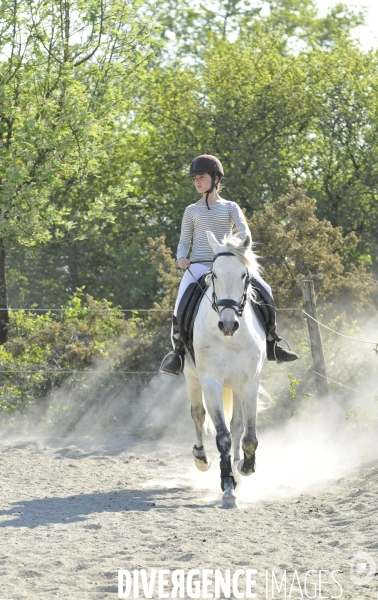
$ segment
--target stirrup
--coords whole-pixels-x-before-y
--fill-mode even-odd
[[[283,341],[285,342],[287,346],[289,351],[291,352],[291,349],[289,344],[285,338],[281,337],[278,336],[278,340],[275,340],[273,347],[274,358],[275,358],[277,364],[279,364],[283,361],[279,361],[277,358],[276,353],[276,349],[277,343]]]
[[[174,351],[171,351],[165,355],[162,361],[159,369],[159,373],[161,373],[174,377],[178,376],[183,370],[184,366],[182,354]],[[178,373],[170,373],[166,371],[163,369],[163,365],[167,357],[171,355],[171,354],[176,355],[178,355],[180,359],[180,369]]]
[[[297,360],[299,357],[295,352],[291,351],[290,347],[287,341],[283,338],[281,338],[287,345],[289,349],[288,351],[283,348],[277,344],[277,342],[272,340],[267,342],[267,348],[270,348],[268,354],[268,360],[275,361],[277,365],[283,362],[291,362]]]

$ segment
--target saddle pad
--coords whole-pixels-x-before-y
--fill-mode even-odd
[[[190,284],[185,291],[180,301],[177,313],[177,318],[179,329],[180,339],[185,345],[190,354],[191,358],[195,363],[193,344],[193,330],[195,318],[197,314],[199,306],[204,294],[209,286],[206,282],[207,272],[198,281]]]
[[[252,277],[251,280],[251,286],[255,294],[255,298],[250,298],[251,305],[254,310],[257,317],[264,329],[267,337],[272,333],[275,338],[276,322],[276,307],[273,298],[261,283]]]

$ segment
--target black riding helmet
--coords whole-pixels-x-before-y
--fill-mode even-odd
[[[191,177],[208,173],[212,176],[212,184],[210,188],[206,193],[206,204],[209,211],[210,209],[208,202],[208,197],[215,187],[217,188],[220,181],[224,174],[222,165],[219,159],[212,155],[203,154],[197,157],[193,160],[190,166],[189,175]],[[215,184],[215,180],[218,175],[218,182]]]

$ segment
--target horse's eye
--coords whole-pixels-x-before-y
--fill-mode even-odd
[[[212,274],[212,275],[214,279],[217,279],[217,277],[215,273]]]
[[[246,273],[245,272],[242,276],[242,280],[243,279],[246,277]]]

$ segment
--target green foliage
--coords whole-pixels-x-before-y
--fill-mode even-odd
[[[63,243],[21,248],[10,254],[8,262],[8,293],[10,306],[17,307],[29,306],[48,307],[57,307],[66,303],[76,288],[81,287],[91,296],[105,297],[114,304],[127,308],[136,308],[145,309],[150,307],[155,299],[158,291],[157,273],[146,253],[146,240],[133,234],[127,227],[124,216],[117,217],[121,211],[116,209],[117,222],[115,225],[109,225],[102,230],[100,235],[92,234],[83,240],[67,240]]]
[[[12,312],[9,328],[9,340],[0,347],[0,359],[1,381],[0,408],[4,411],[11,411],[17,408],[24,408],[46,394],[52,387],[60,384],[67,379],[70,372],[81,371],[95,365],[99,359],[106,359],[114,349],[114,340],[123,335],[128,335],[131,339],[137,335],[137,325],[132,321],[125,321],[121,312],[113,308],[110,303],[96,301],[87,295],[85,303],[82,292],[78,291],[61,311],[56,313],[49,312],[42,314],[25,311]]]
[[[138,119],[146,135],[139,138],[141,144],[136,160],[139,166],[137,195],[142,199],[134,205],[152,236],[164,233],[172,249],[177,242],[183,208],[197,199],[185,173],[194,156],[206,151],[220,156],[225,169],[224,197],[235,200],[251,215],[287,192],[290,183],[306,188],[318,202],[319,216],[342,228],[347,233],[357,232],[360,244],[348,250],[350,262],[357,263],[359,255],[368,256],[373,266],[377,263],[376,238],[376,182],[375,173],[377,161],[376,136],[376,54],[364,52],[346,41],[327,51],[318,48],[292,55],[281,54],[282,37],[280,33],[262,30],[232,43],[226,40],[220,45],[203,52],[201,66],[189,66],[179,63],[155,68],[151,74],[148,93],[142,97]]]
[[[36,5],[26,1],[3,3],[0,16],[2,29],[0,44],[0,164],[0,236],[24,244],[35,244],[52,238],[51,226],[69,231],[80,225],[82,236],[87,223],[100,218],[104,221],[112,220],[112,211],[116,199],[123,190],[109,186],[107,191],[79,203],[73,213],[70,200],[73,188],[80,187],[90,177],[99,178],[110,140],[117,132],[117,120],[130,110],[130,99],[136,84],[135,68],[151,53],[151,18],[140,16],[140,2],[131,5],[112,0],[105,4],[97,0],[84,4],[80,1],[64,2],[60,5],[43,0]]]
[[[378,250],[376,233],[378,225],[377,200],[378,178],[377,164],[378,160],[377,130],[378,116],[378,88],[377,51],[365,53],[350,44],[343,44],[328,52],[315,51],[309,55],[309,83],[314,109],[314,117],[306,131],[298,139],[300,154],[296,167],[297,183],[304,186],[318,200],[319,216],[328,220],[335,226],[341,226],[345,233],[355,232],[359,238],[359,244],[351,255],[354,263],[359,255],[369,255],[373,264],[377,264]]]
[[[71,297],[61,311],[41,313],[23,310],[12,312],[9,328],[9,339],[0,349],[0,411],[11,412],[17,409],[24,410],[45,397],[55,388],[63,384],[80,388],[81,384],[76,382],[76,374],[87,370],[96,372],[100,379],[127,381],[129,372],[140,371],[157,371],[162,358],[170,345],[170,332],[172,308],[180,275],[169,250],[164,246],[164,237],[149,241],[145,252],[158,274],[160,304],[155,304],[155,310],[148,314],[135,312],[125,314],[106,300],[98,301],[78,290]]]
[[[300,380],[292,375],[291,373],[288,374],[289,386],[289,396],[291,401],[296,401],[298,400],[298,396],[297,387],[300,383]]]
[[[125,72],[124,77],[116,77],[118,63],[113,65],[115,80],[109,79],[110,94],[120,94],[114,106],[107,105],[110,96],[98,99],[98,115],[107,109],[110,117],[95,126],[101,128],[95,147],[89,146],[82,156],[90,156],[91,168],[50,195],[49,206],[63,211],[53,225],[44,219],[46,236],[52,239],[46,246],[15,250],[9,264],[10,299],[13,305],[61,305],[79,286],[95,297],[104,297],[126,308],[152,306],[158,289],[157,273],[146,257],[145,239],[165,235],[168,246],[174,251],[178,241],[184,207],[198,198],[186,173],[192,158],[205,151],[220,155],[226,171],[224,197],[237,201],[251,217],[288,192],[290,183],[308,188],[310,197],[317,200],[318,216],[343,229],[343,234],[358,233],[358,244],[344,244],[343,261],[375,272],[378,261],[376,201],[376,56],[362,51],[343,38],[342,43],[335,40],[325,49],[316,43],[295,53],[283,52],[283,44],[291,37],[318,27],[324,32],[312,5],[290,1],[272,3],[264,25],[238,2],[229,4],[228,26],[233,32],[237,17],[239,25],[237,43],[219,33],[227,5],[206,23],[214,30],[201,54],[201,62],[151,60],[143,74]],[[198,27],[197,16],[205,28],[204,8],[177,5],[176,27],[182,28],[187,17],[189,29]],[[290,36],[271,24],[284,20]],[[82,97],[77,108],[83,112],[83,125],[88,118]],[[339,19],[350,17],[338,7]],[[33,243],[38,237],[22,239]],[[40,205],[36,214],[44,215]],[[251,28],[248,19],[256,20]]]
[[[268,205],[264,211],[254,215],[249,221],[257,252],[261,255],[266,279],[272,283],[276,301],[279,308],[297,306],[302,300],[301,279],[313,279],[316,283],[316,294],[320,302],[333,303],[333,310],[337,310],[337,301],[340,296],[343,303],[350,301],[356,309],[364,309],[368,305],[372,305],[377,286],[371,275],[367,273],[363,265],[345,265],[344,257],[352,252],[359,240],[353,233],[343,237],[341,228],[335,227],[328,221],[318,219],[316,215],[316,201],[308,197],[303,190],[292,187],[286,196]]]
[[[268,0],[269,14],[264,20],[265,25],[269,30],[281,29],[285,41],[288,48],[298,47],[298,40],[303,45],[314,47],[318,46],[328,48],[333,47],[340,39],[344,40],[350,38],[354,28],[364,23],[364,13],[351,10],[347,5],[340,2],[329,8],[325,17],[320,17],[317,3],[313,0]]]
[[[210,46],[218,48],[221,43],[227,39],[237,42],[246,35],[263,31],[280,31],[282,53],[299,45],[331,47],[341,38],[349,39],[354,28],[364,23],[364,14],[350,9],[347,5],[340,2],[329,9],[325,17],[320,17],[318,8],[314,0],[269,0],[257,3],[246,0],[217,0],[211,3],[199,1],[191,2],[166,0],[161,4],[158,19],[161,24],[161,34],[168,42],[167,53],[186,58],[201,59],[204,50]]]

